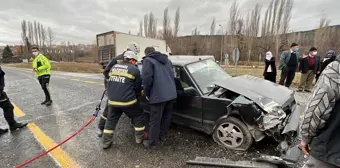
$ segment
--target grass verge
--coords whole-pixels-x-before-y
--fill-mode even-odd
[[[231,75],[238,75],[236,76],[248,74],[249,75],[255,76],[260,78],[264,78],[263,75],[264,68],[237,68],[237,73],[235,69],[236,68],[227,68],[226,71]],[[297,73],[296,72],[295,77],[292,83],[293,86],[298,87],[299,83],[300,83],[301,73]],[[276,78],[277,83],[279,82],[280,78],[281,71],[279,70],[278,69]]]
[[[64,62],[62,63],[52,63],[52,70],[57,71],[73,72],[90,73],[102,73],[103,71],[102,67],[99,65],[95,63],[84,63],[68,62]],[[231,67],[226,68],[222,66],[230,75],[244,75],[246,74],[258,77],[263,78],[263,72],[264,68],[260,67],[256,68],[244,67],[239,67],[236,73],[235,68]],[[27,68],[31,69],[32,67],[31,63],[17,63],[15,64],[6,64],[5,66],[15,67],[20,68]],[[300,81],[301,74],[300,73],[296,73],[296,75],[293,81],[293,86],[297,87]],[[280,77],[281,71],[278,71],[277,76],[277,82],[279,81]]]

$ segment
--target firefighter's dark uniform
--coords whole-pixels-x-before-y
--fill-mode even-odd
[[[10,101],[5,91],[4,92],[5,83],[4,78],[5,74],[4,70],[3,72],[0,66],[0,107],[3,111],[5,120],[6,120],[9,126],[11,131],[13,131],[19,128],[22,128],[26,126],[28,124],[26,123],[20,123],[15,120],[14,115],[14,111],[13,113],[14,107]],[[8,129],[0,129],[0,135],[8,131]]]
[[[131,119],[134,126],[135,131],[136,143],[141,143],[143,139],[145,126],[144,123],[144,114],[143,110],[138,102],[137,95],[141,93],[142,88],[141,83],[140,71],[136,66],[127,61],[122,61],[122,62],[113,66],[110,73],[110,77],[108,83],[107,91],[108,97],[108,114],[105,126],[103,137],[103,149],[109,148],[112,143],[113,134],[117,124],[123,112]]]
[[[116,65],[119,61],[123,60],[124,56],[123,56],[125,52],[123,52],[123,53],[113,58],[105,68],[103,74],[105,78],[104,81],[105,89],[107,88],[107,84],[109,79],[109,73],[114,65]],[[98,135],[99,137],[102,136],[102,132],[104,129],[104,128],[108,113],[108,103],[106,103],[105,108],[103,112],[100,116],[100,118],[98,126],[99,131]]]

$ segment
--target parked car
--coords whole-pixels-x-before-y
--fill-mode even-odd
[[[174,57],[170,56],[170,59],[174,67],[176,85],[178,94],[177,102],[174,107],[172,122],[189,127],[206,133],[212,136],[215,142],[225,147],[235,150],[246,150],[250,148],[254,140],[257,142],[262,140],[265,136],[272,136],[279,142],[285,141],[290,143],[297,135],[298,123],[300,114],[296,111],[296,105],[293,91],[280,85],[264,80],[260,78],[247,75],[232,77],[217,64],[214,59],[197,57],[189,58]],[[150,109],[146,99],[142,96],[141,104],[147,113]],[[142,71],[142,63],[137,63],[138,67]]]

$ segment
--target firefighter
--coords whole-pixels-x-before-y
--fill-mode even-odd
[[[103,73],[105,78],[104,81],[105,88],[107,88],[107,82],[109,78],[109,73],[113,66],[124,59],[124,56],[123,56],[126,51],[132,51],[137,55],[139,54],[140,50],[140,49],[137,43],[135,42],[130,42],[127,46],[127,50],[123,52],[123,53],[113,58],[105,68]],[[100,116],[100,120],[98,126],[98,133],[97,131],[98,137],[100,137],[103,135],[104,125],[105,127],[105,122],[107,118],[108,110],[108,105],[107,103],[103,112]]]
[[[141,95],[142,91],[140,72],[136,65],[137,60],[137,56],[134,52],[130,51],[126,51],[124,54],[124,60],[121,62],[113,66],[109,74],[108,87],[107,85],[108,103],[108,113],[107,120],[105,124],[105,128],[103,132],[103,149],[107,149],[111,146],[113,137],[114,131],[119,120],[123,112],[131,119],[134,126],[135,132],[135,140],[137,144],[141,143],[143,142],[145,125],[144,124],[144,113],[141,107],[137,98],[137,95]]]
[[[44,92],[45,96],[45,101],[44,101],[40,104],[45,105],[50,106],[52,103],[50,92],[48,86],[49,86],[50,78],[50,73],[51,65],[49,60],[45,56],[41,54],[38,47],[32,47],[32,53],[35,57],[33,61],[33,69],[37,78],[38,78],[40,84]]]
[[[27,123],[23,123],[17,122],[14,118],[14,111],[13,113],[14,107],[10,101],[5,91],[4,92],[5,83],[4,79],[5,81],[4,75],[5,77],[5,72],[3,71],[2,70],[0,66],[0,108],[2,108],[3,109],[4,117],[8,124],[11,131],[14,131],[20,128],[26,127]],[[8,129],[4,129],[0,128],[0,135],[4,134],[4,133],[8,132]]]

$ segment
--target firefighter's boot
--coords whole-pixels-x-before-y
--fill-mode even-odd
[[[26,127],[28,123],[26,123],[14,122],[13,124],[9,124],[11,132],[12,131],[14,131],[18,129]]]
[[[98,137],[102,137],[103,135],[103,130],[102,129],[98,129],[97,131],[97,135]]]
[[[110,148],[113,142],[113,133],[105,133],[103,134],[102,145],[103,149],[107,149]]]
[[[8,129],[4,129],[0,128],[0,135],[4,134],[8,132]]]
[[[135,140],[137,144],[139,144],[143,142],[144,138],[144,131],[135,131]]]

